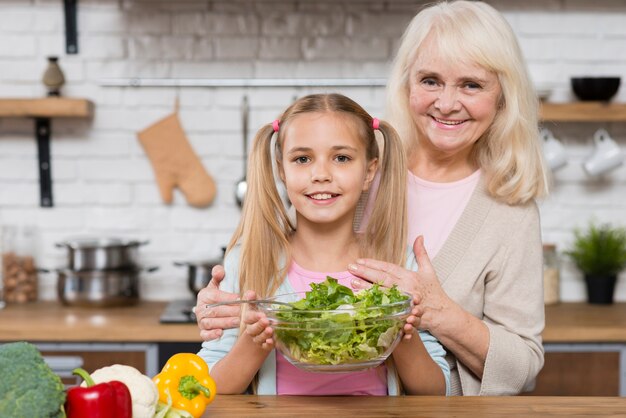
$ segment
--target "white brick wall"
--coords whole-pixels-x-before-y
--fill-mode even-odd
[[[304,88],[255,89],[235,88],[130,88],[102,87],[98,81],[103,78],[130,77],[291,77],[385,77],[403,29],[422,2],[406,0],[376,1],[371,0],[317,1],[290,0],[232,1],[82,0],[79,4],[79,55],[65,55],[62,0],[1,1],[0,5],[0,97],[36,97],[46,94],[41,79],[48,55],[58,55],[67,80],[64,95],[90,98],[96,105],[94,120],[53,120],[52,167],[55,208],[40,208],[33,121],[23,119],[0,119],[0,224],[31,223],[40,227],[39,265],[52,268],[64,262],[64,252],[55,248],[53,243],[78,234],[116,235],[151,240],[141,251],[147,265],[160,265],[160,270],[142,277],[142,293],[145,298],[162,300],[188,297],[184,270],[171,265],[176,260],[217,257],[235,227],[240,213],[234,202],[233,187],[242,174],[240,116],[242,94],[251,96],[251,137],[255,127],[274,118],[294,97],[326,89]],[[495,0],[489,2],[503,12],[520,38],[535,83],[552,90],[551,101],[567,101],[573,99],[567,81],[572,75],[626,74],[626,0],[535,0],[531,1]],[[600,181],[586,178],[580,164],[589,150],[594,131],[603,126],[626,148],[626,123],[592,124],[572,123],[547,125],[567,146],[570,164],[556,174],[553,196],[540,203],[544,239],[563,248],[572,241],[572,228],[585,225],[590,218],[626,225],[626,166]],[[181,119],[189,140],[219,187],[216,201],[210,208],[199,210],[187,206],[181,193],[176,192],[173,206],[162,205],[153,177],[152,168],[136,138],[136,132],[171,112],[177,95],[181,106]],[[584,300],[585,294],[579,274],[566,259],[563,266],[562,294],[564,301]],[[341,88],[373,113],[381,114],[384,98],[383,88]],[[41,276],[41,296],[46,299],[54,299],[55,274]],[[618,300],[626,301],[626,275],[622,273],[617,292]],[[615,100],[626,102],[626,88],[622,88]]]

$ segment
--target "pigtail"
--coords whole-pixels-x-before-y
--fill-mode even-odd
[[[380,182],[365,231],[365,242],[372,246],[369,250],[373,253],[368,256],[400,265],[405,264],[407,233],[407,200],[406,196],[407,178],[407,164],[403,145],[398,134],[392,126],[386,122],[380,120],[378,128],[384,140],[384,146],[379,166]]]
[[[241,244],[239,263],[239,281],[241,295],[247,290],[254,290],[260,298],[273,294],[280,284],[286,272],[286,268],[283,257],[289,253],[288,237],[294,229],[290,222],[286,210],[278,192],[273,172],[272,157],[272,137],[274,130],[270,123],[260,129],[254,139],[249,159],[247,178],[248,187],[242,210],[242,217],[228,248]]]

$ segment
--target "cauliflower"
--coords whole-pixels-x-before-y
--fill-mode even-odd
[[[154,382],[147,376],[143,374],[133,367],[119,364],[113,365],[101,368],[90,374],[96,384],[116,380],[125,384],[128,388],[130,392],[132,400],[132,414],[133,418],[153,418],[159,398],[158,390]],[[84,381],[80,386],[85,386]]]

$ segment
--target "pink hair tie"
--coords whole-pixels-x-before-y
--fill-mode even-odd
[[[378,118],[373,118],[372,125],[372,126],[374,130],[378,130],[380,125],[380,122]]]
[[[272,125],[274,132],[278,132],[279,130],[279,120],[277,119],[272,122]]]

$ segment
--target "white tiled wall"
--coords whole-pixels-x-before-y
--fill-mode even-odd
[[[362,0],[328,1],[267,0],[253,1],[80,0],[79,5],[79,55],[65,55],[63,9],[61,0],[1,0],[0,5],[0,97],[36,97],[46,94],[41,79],[48,55],[58,55],[67,80],[63,95],[90,98],[95,104],[94,120],[53,120],[52,165],[55,208],[40,208],[33,121],[26,119],[0,119],[0,224],[28,223],[38,225],[41,235],[39,250],[40,266],[53,267],[63,264],[64,252],[55,248],[53,243],[78,234],[114,235],[147,239],[151,242],[141,250],[146,264],[161,266],[159,271],[142,277],[142,296],[162,300],[188,297],[184,270],[171,265],[176,260],[218,257],[234,228],[240,215],[233,196],[234,183],[243,175],[240,104],[244,93],[251,97],[251,128],[273,119],[295,96],[321,89],[307,88],[158,88],[102,87],[101,79],[126,77],[209,78],[384,78],[403,29],[422,2],[405,0],[373,1]],[[552,90],[550,101],[570,101],[569,77],[575,75],[626,75],[626,0],[534,0],[530,1],[496,0],[489,2],[504,13],[518,35],[537,86]],[[572,240],[572,228],[585,225],[589,219],[626,225],[626,167],[622,167],[600,181],[586,178],[579,163],[590,150],[593,132],[603,126],[626,149],[626,123],[572,124],[547,125],[567,145],[569,165],[557,173],[553,195],[541,204],[544,240],[565,248]],[[187,206],[181,194],[176,194],[173,206],[162,205],[153,177],[152,168],[136,138],[136,132],[171,112],[178,96],[181,107],[180,116],[189,140],[219,187],[217,199],[210,208],[199,210]],[[374,114],[382,114],[383,87],[337,89],[355,98]],[[584,300],[585,294],[579,274],[565,261],[561,288],[563,300]],[[54,300],[55,275],[41,276],[41,297]],[[616,299],[626,301],[626,275],[622,273]],[[626,88],[622,88],[615,100],[626,102]]]

